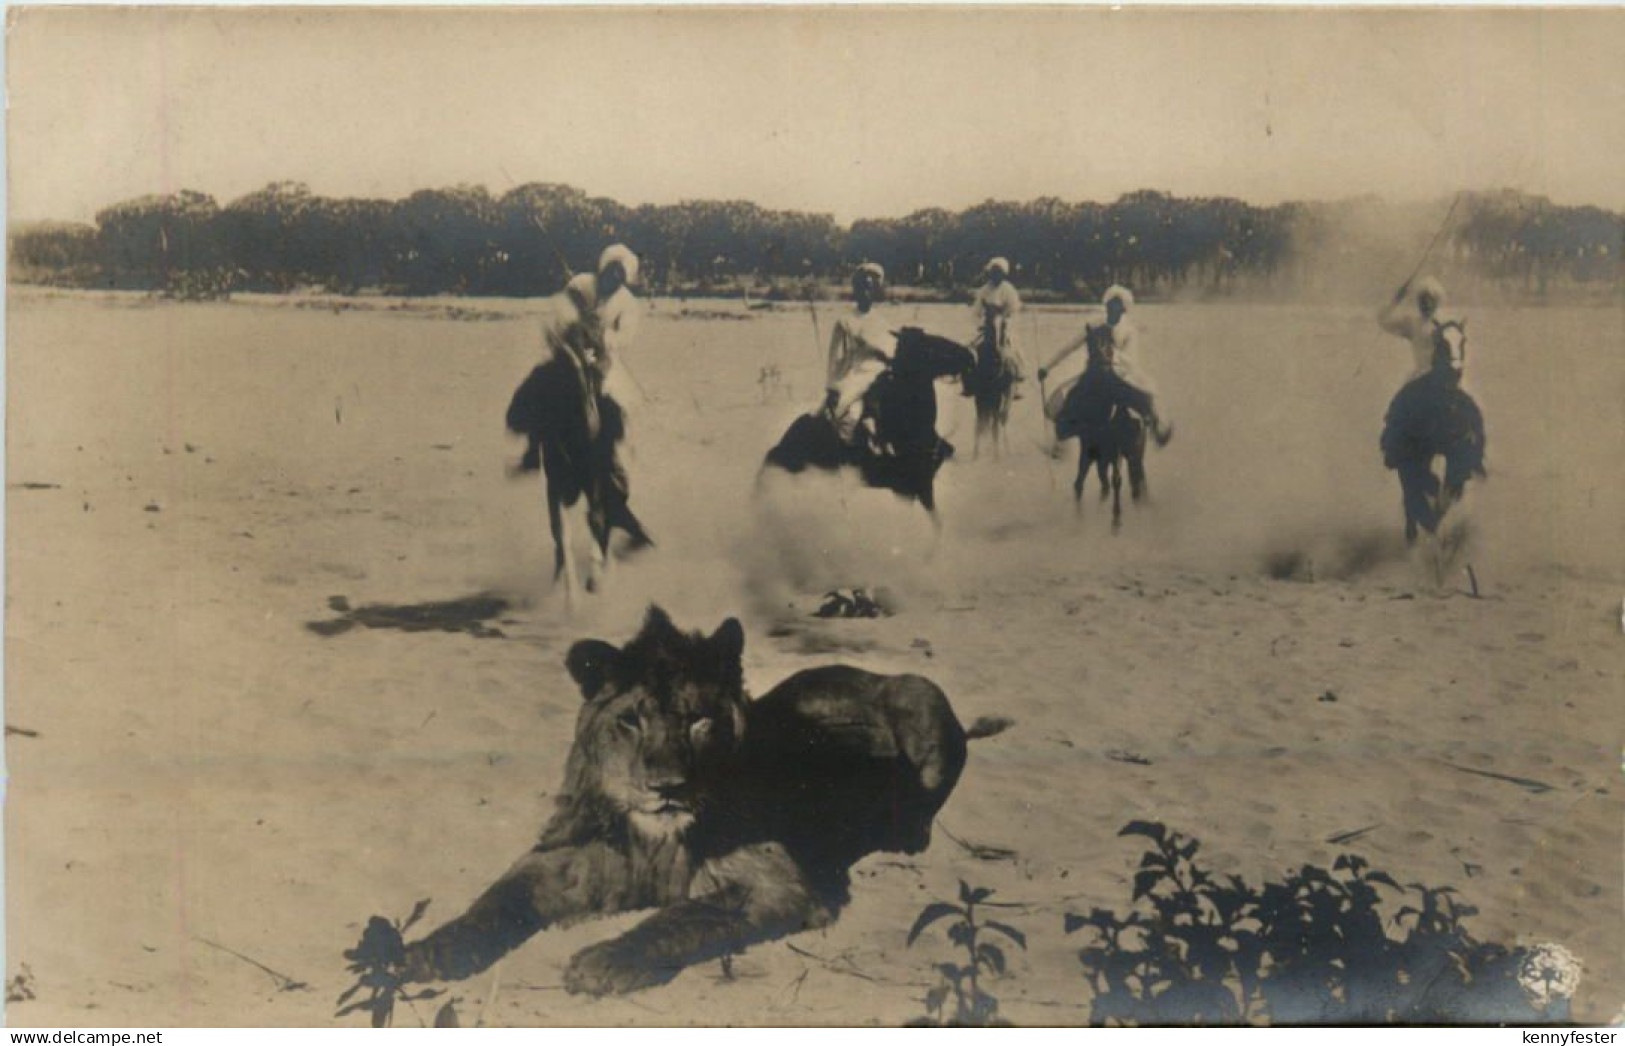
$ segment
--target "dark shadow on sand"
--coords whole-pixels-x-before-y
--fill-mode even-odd
[[[484,623],[505,613],[512,604],[506,599],[487,592],[457,599],[400,605],[372,604],[353,609],[344,596],[335,596],[329,599],[329,607],[341,616],[327,620],[307,622],[306,628],[325,638],[339,635],[357,627],[395,629],[407,632],[463,632],[478,638],[506,638],[504,631]]]

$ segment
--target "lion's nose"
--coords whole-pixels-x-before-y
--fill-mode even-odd
[[[688,784],[686,776],[676,772],[657,773],[648,780],[648,788],[663,799],[674,799],[679,798],[686,792]]]

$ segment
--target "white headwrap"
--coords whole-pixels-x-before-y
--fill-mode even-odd
[[[1001,256],[994,258],[987,263],[984,271],[991,272],[996,270],[1008,277],[1011,271],[1010,264],[1007,259]]]
[[[880,282],[884,283],[885,279],[885,273],[883,268],[880,264],[871,261],[860,264],[857,268],[856,272],[866,272],[876,277]]]
[[[578,308],[590,308],[596,300],[597,288],[595,277],[589,273],[581,273],[573,276],[567,281],[564,289],[566,294],[574,300]]]
[[[598,261],[597,271],[601,274],[612,264],[619,263],[625,274],[625,280],[628,285],[636,285],[639,268],[639,259],[629,248],[622,244],[613,244],[602,251]]]
[[[1415,286],[1415,295],[1418,300],[1424,295],[1431,295],[1437,306],[1443,306],[1445,292],[1441,282],[1433,276],[1427,276],[1418,281]]]
[[[1102,305],[1108,305],[1114,300],[1120,301],[1125,310],[1131,308],[1135,302],[1132,293],[1128,288],[1121,285],[1113,285],[1105,291],[1102,300]]]

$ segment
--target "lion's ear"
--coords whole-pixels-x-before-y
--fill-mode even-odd
[[[573,644],[566,657],[567,669],[580,688],[584,699],[590,700],[601,691],[621,653],[619,649],[608,643],[600,640],[584,640]]]
[[[736,666],[741,662],[745,638],[742,625],[737,619],[731,617],[724,621],[710,638],[710,642],[725,665]]]

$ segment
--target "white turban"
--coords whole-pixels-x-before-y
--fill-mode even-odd
[[[622,244],[614,244],[605,248],[599,257],[597,271],[601,274],[612,264],[619,263],[624,271],[626,284],[636,284],[639,268],[638,258],[629,248]]]
[[[1125,310],[1131,308],[1135,302],[1132,293],[1128,288],[1121,285],[1113,285],[1105,291],[1102,300],[1102,305],[1108,305],[1114,300],[1120,301]]]
[[[885,281],[885,273],[883,268],[880,264],[873,262],[866,262],[859,265],[856,271],[860,273],[869,273],[882,283]]]
[[[1441,282],[1434,277],[1428,276],[1419,280],[1415,286],[1415,294],[1418,300],[1424,295],[1430,295],[1439,306],[1443,304],[1445,293]]]
[[[571,298],[578,309],[587,309],[596,299],[597,291],[595,278],[592,274],[581,273],[573,276],[568,280],[564,288],[565,294]]]
[[[989,272],[998,271],[1007,276],[1011,273],[1010,264],[1004,257],[995,257],[987,263],[985,271]]]

